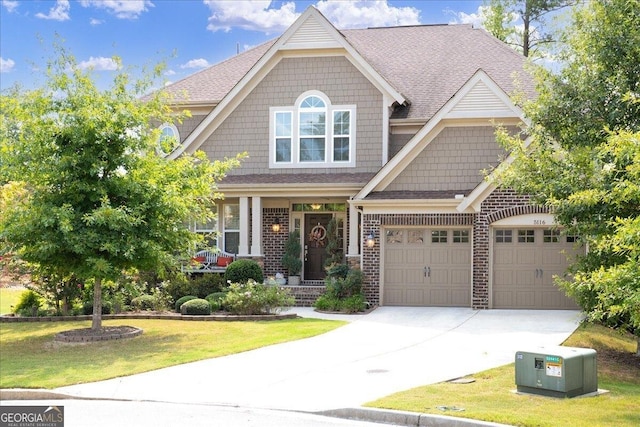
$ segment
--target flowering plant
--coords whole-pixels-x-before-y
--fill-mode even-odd
[[[295,299],[286,288],[258,283],[251,279],[246,283],[231,283],[223,304],[230,313],[245,315],[260,314],[276,314],[291,307],[295,303]]]

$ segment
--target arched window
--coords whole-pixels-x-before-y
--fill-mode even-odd
[[[176,126],[170,123],[164,123],[159,127],[160,131],[160,135],[158,141],[158,151],[160,154],[165,156],[171,153],[180,143],[180,138],[178,130]]]
[[[355,167],[355,105],[339,106],[332,105],[328,97],[319,91],[310,91],[302,94],[293,106],[287,107],[271,107],[270,112],[271,119],[270,128],[270,167],[276,168],[317,167]]]

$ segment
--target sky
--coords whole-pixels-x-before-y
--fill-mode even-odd
[[[107,84],[116,67],[113,56],[121,57],[124,67],[152,67],[161,61],[166,63],[165,79],[168,83],[176,81],[252,47],[281,35],[307,7],[314,5],[339,29],[349,29],[382,26],[454,23],[472,23],[479,27],[481,1],[416,1],[324,0],[306,1],[167,0],[0,0],[0,89],[4,90],[16,83],[29,90],[42,86],[47,62],[55,57],[54,45],[57,39],[73,55],[81,68],[92,68],[98,85]]]

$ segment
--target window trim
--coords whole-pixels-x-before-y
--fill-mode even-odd
[[[161,156],[165,157],[172,153],[176,148],[180,146],[181,140],[180,134],[178,128],[172,123],[165,122],[158,127],[160,134],[158,138],[156,151]],[[163,137],[164,130],[168,128],[173,132],[176,139],[176,143],[172,150],[168,152],[164,151],[161,146],[161,141]]]
[[[269,107],[269,168],[273,169],[292,168],[323,168],[356,167],[355,149],[356,143],[356,105],[333,105],[328,97],[322,92],[315,90],[303,92],[297,99],[293,106]],[[300,115],[305,109],[300,106],[306,99],[313,96],[320,98],[325,103],[325,131],[324,136],[325,144],[324,161],[300,161]],[[276,161],[276,119],[277,113],[289,113],[291,120],[291,161]],[[350,135],[334,135],[334,113],[349,111],[349,125]],[[343,138],[348,137],[349,143],[348,161],[335,160],[335,138]],[[278,135],[278,139],[283,137]]]

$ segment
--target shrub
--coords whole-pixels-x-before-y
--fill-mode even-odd
[[[145,294],[134,298],[131,301],[131,307],[136,310],[151,311],[155,309],[155,300],[154,296]]]
[[[181,305],[180,309],[180,313],[184,315],[207,315],[211,314],[211,307],[208,301],[204,299],[196,298],[185,302]]]
[[[364,296],[361,294],[356,294],[344,299],[340,301],[340,311],[348,313],[355,313],[360,312],[365,310],[367,305]]]
[[[363,272],[358,269],[350,269],[345,265],[335,265],[328,269],[328,274],[325,280],[326,292],[318,298],[314,304],[314,307],[320,310],[331,311],[338,311],[352,313],[363,311],[367,306],[362,290],[362,285],[364,278]]]
[[[212,311],[217,311],[221,310],[225,307],[224,306],[223,302],[226,297],[226,292],[215,292],[206,296],[205,299],[210,303]]]
[[[212,293],[220,291],[226,286],[225,278],[223,274],[216,274],[209,273],[201,275],[197,275],[190,279],[190,284],[191,294],[198,296],[199,298],[203,298]]]
[[[42,306],[42,297],[37,293],[32,290],[29,290],[22,293],[19,300],[14,309],[15,313],[19,314],[23,316],[37,316],[39,308]]]
[[[340,311],[340,300],[325,293],[316,300],[313,305],[316,309],[324,311]]]
[[[295,302],[294,297],[290,295],[288,289],[275,286],[268,286],[251,280],[246,283],[232,283],[223,303],[226,309],[231,313],[245,315],[261,314],[278,313],[284,308],[292,306]]]
[[[263,272],[260,266],[256,261],[248,259],[241,259],[233,262],[226,269],[224,277],[227,283],[247,283],[250,279],[260,283],[264,280]]]
[[[175,304],[175,311],[177,312],[181,312],[181,307],[184,303],[194,299],[197,299],[197,296],[191,295],[187,295],[178,299]]]
[[[102,303],[101,314],[111,314],[112,312],[112,304],[111,302],[107,300],[103,300]],[[83,311],[84,315],[92,315],[93,313],[93,301],[89,302],[85,302],[83,305]]]

